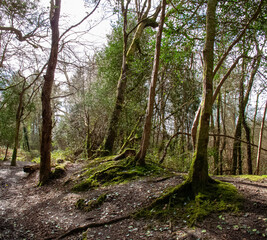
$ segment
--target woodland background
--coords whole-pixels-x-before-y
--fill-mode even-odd
[[[159,13],[159,2],[137,1],[84,1],[89,15],[81,17],[81,22],[72,24],[68,16],[60,16],[59,20],[58,55],[55,76],[50,97],[52,118],[52,140],[51,151],[55,154],[62,154],[71,158],[89,159],[106,150],[110,154],[120,153],[127,148],[139,150],[148,100],[148,95],[152,74]],[[214,91],[221,80],[226,79],[213,103],[210,121],[208,153],[209,169],[210,174],[237,174],[256,173],[259,137],[262,136],[258,174],[267,174],[266,158],[267,144],[266,126],[263,125],[266,107],[267,84],[266,61],[266,26],[267,6],[265,1],[249,0],[218,1],[216,13],[216,30],[214,50],[214,67],[224,55],[225,57],[213,79]],[[162,36],[160,59],[156,86],[149,147],[146,158],[182,172],[188,172],[193,154],[193,145],[191,137],[191,130],[202,97],[203,67],[203,52],[206,34],[206,15],[207,1],[181,1],[173,0],[168,2]],[[47,72],[50,53],[53,47],[51,21],[54,7],[44,7],[39,1],[4,0],[0,2],[0,142],[3,158],[7,158],[8,149],[13,149],[12,164],[16,163],[18,148],[27,152],[28,159],[39,161],[42,135],[42,93]],[[95,24],[94,19],[97,10],[104,16],[113,14],[111,34],[106,35],[107,43],[100,48],[94,48],[86,35]],[[114,128],[115,136],[112,141],[112,146],[107,145],[107,137],[113,124],[114,108],[118,99],[119,83],[124,71],[122,66],[127,66],[125,85],[117,121]],[[80,24],[85,24],[87,31],[77,28]]]

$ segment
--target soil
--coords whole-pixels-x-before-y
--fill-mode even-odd
[[[72,163],[67,165],[67,174],[60,179],[54,180],[47,186],[37,187],[38,179],[38,171],[31,174],[24,173],[22,167],[30,163],[19,161],[16,167],[11,167],[9,162],[1,162],[0,171],[0,240],[33,239],[54,239],[73,228],[91,223],[108,221],[119,217],[126,216],[150,202],[168,188],[183,182],[184,174],[177,174],[170,178],[147,178],[133,181],[128,183],[99,188],[82,193],[75,193],[70,191],[72,184],[68,179],[79,174],[83,166],[79,163]],[[109,239],[113,240],[162,239],[166,240],[183,239],[241,240],[267,239],[267,179],[257,182],[252,182],[245,179],[228,177],[224,177],[219,179],[234,184],[244,197],[244,208],[237,214],[226,213],[212,214],[192,228],[187,227],[186,223],[181,222],[159,221],[154,219],[146,220],[136,220],[128,218],[113,224],[103,224],[98,227],[89,228],[86,232],[73,234],[62,239],[85,239],[100,240]],[[76,208],[75,203],[80,199],[90,200],[95,199],[103,193],[107,193],[107,199],[102,206],[89,212],[85,212]]]

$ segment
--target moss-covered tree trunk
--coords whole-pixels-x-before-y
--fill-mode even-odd
[[[203,74],[203,92],[202,99],[200,116],[200,120],[197,133],[197,139],[192,163],[190,169],[188,179],[187,181],[190,181],[194,192],[197,192],[205,187],[209,180],[208,169],[208,159],[207,152],[209,137],[209,126],[210,118],[212,110],[213,98],[213,78],[214,56],[214,46],[216,31],[216,12],[217,0],[209,0],[208,2],[206,18],[206,35],[205,46],[203,52],[204,61]]]
[[[151,130],[151,126],[155,99],[156,82],[157,82],[159,66],[160,54],[161,44],[162,34],[165,16],[166,0],[163,0],[162,3],[161,10],[161,14],[159,27],[156,38],[156,44],[154,58],[154,62],[153,66],[152,75],[149,92],[148,104],[146,114],[143,132],[141,142],[140,149],[135,159],[136,159],[138,165],[145,165],[145,159],[146,153],[148,149],[150,137]]]
[[[58,54],[59,38],[59,22],[60,12],[61,0],[51,0],[50,19],[51,28],[52,32],[52,39],[50,55],[47,68],[46,73],[44,77],[44,82],[42,90],[42,98],[41,96],[42,104],[42,126],[41,147],[40,154],[41,152],[40,171],[40,176],[39,181],[40,185],[45,184],[49,179],[51,171],[51,157],[52,125],[52,115],[51,100],[51,96],[54,80],[55,71],[57,63]]]

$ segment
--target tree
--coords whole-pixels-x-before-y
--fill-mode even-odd
[[[11,166],[16,166],[17,151],[19,146],[19,136],[21,123],[23,119],[22,117],[23,117],[25,111],[32,101],[37,92],[39,88],[38,84],[35,84],[38,86],[34,87],[33,86],[39,78],[44,68],[43,68],[41,72],[34,77],[32,75],[33,78],[30,83],[27,83],[27,78],[19,74],[19,79],[23,79],[21,84],[22,86],[18,94],[18,104],[16,114],[16,123],[15,132],[14,145],[11,163]],[[25,99],[26,91],[30,89],[32,86],[32,92],[28,98],[29,99]]]
[[[255,21],[260,14],[261,13],[261,9],[263,5],[263,0],[261,0],[255,12],[245,25],[245,26],[235,38],[220,58],[214,70],[213,74],[215,75],[221,67],[227,57],[236,44],[240,41],[253,21]],[[236,66],[240,58],[245,57],[243,56],[239,56],[234,62],[225,75],[220,81],[214,92],[213,101],[214,102],[220,90],[220,89],[233,70]],[[195,115],[195,118],[192,126],[191,131],[193,146],[195,146],[196,142],[196,138],[198,125],[199,121],[201,107],[200,105]]]
[[[49,180],[51,169],[51,145],[52,123],[51,95],[54,81],[55,70],[57,64],[59,44],[59,20],[60,14],[61,0],[51,0],[50,13],[50,21],[52,33],[52,39],[50,55],[48,62],[46,73],[44,77],[44,82],[42,90],[42,126],[41,147],[40,154],[41,152],[40,171],[40,178],[39,176],[40,185],[45,184]]]
[[[123,56],[122,60],[121,73],[119,78],[117,87],[115,105],[111,117],[104,145],[104,151],[108,154],[112,152],[114,142],[116,138],[118,124],[123,107],[124,100],[125,96],[125,92],[126,88],[130,62],[133,61],[134,55],[139,47],[139,42],[145,28],[152,26],[153,27],[157,27],[156,18],[159,11],[158,7],[152,17],[148,17],[149,12],[151,8],[151,0],[149,0],[146,7],[145,3],[142,11],[138,13],[138,24],[131,31],[127,32],[128,24],[128,11],[130,0],[127,1],[125,5],[123,0],[121,2],[121,8],[123,19]],[[128,49],[128,42],[129,34],[135,30],[134,36]],[[141,9],[139,5],[138,6],[137,9]]]
[[[165,16],[166,0],[163,0],[161,4],[161,14],[158,32],[157,31],[156,44],[153,68],[150,86],[149,93],[148,103],[143,132],[142,136],[140,149],[135,159],[139,165],[145,165],[145,158],[146,154],[149,144],[151,128],[151,121],[153,113],[155,97],[156,82],[157,82],[159,66],[160,53],[162,34]]]
[[[206,33],[205,46],[203,52],[204,63],[203,70],[203,92],[201,106],[200,121],[198,126],[196,146],[188,178],[192,185],[193,191],[197,192],[205,187],[208,182],[210,178],[208,174],[208,168],[207,151],[209,136],[209,123],[212,110],[213,98],[213,81],[214,51],[214,46],[216,31],[216,12],[217,0],[209,0],[208,2],[206,18]]]

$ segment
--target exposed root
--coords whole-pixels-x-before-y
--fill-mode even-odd
[[[85,231],[90,228],[99,227],[107,225],[110,225],[124,220],[127,219],[131,218],[132,215],[130,213],[129,215],[118,217],[107,221],[101,222],[90,223],[85,225],[74,228],[61,235],[57,237],[55,237],[47,238],[46,240],[56,239],[57,240],[65,238],[65,237]]]

